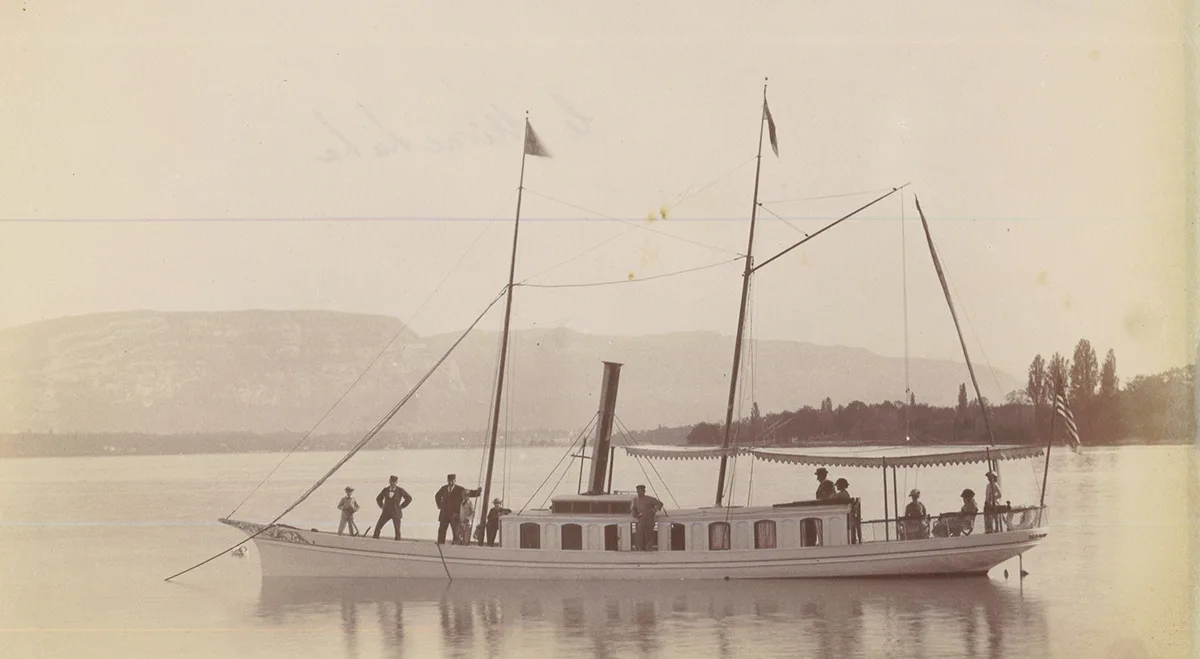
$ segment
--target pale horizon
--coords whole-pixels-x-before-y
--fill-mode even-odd
[[[757,263],[884,190],[911,182],[907,189],[759,271],[755,278],[752,336],[905,354],[903,298],[908,295],[909,356],[961,360],[961,353],[912,203],[919,194],[950,282],[972,359],[1021,377],[1034,354],[1069,356],[1079,338],[1088,338],[1100,358],[1112,347],[1120,376],[1155,373],[1190,362],[1195,353],[1194,134],[1189,121],[1195,102],[1179,30],[1183,4],[1076,3],[1069,8],[880,4],[865,12],[852,7],[611,4],[586,13],[544,3],[515,12],[503,7],[394,9],[269,2],[248,13],[225,1],[187,12],[139,1],[120,12],[46,2],[5,22],[3,48],[13,65],[0,75],[10,117],[0,128],[0,170],[10,191],[0,199],[0,277],[8,283],[0,327],[65,316],[124,310],[316,309],[393,316],[424,336],[465,327],[506,282],[525,112],[554,158],[527,161],[517,278],[548,285],[642,278],[725,264],[647,283],[579,289],[517,289],[513,327],[564,327],[591,334],[642,335],[694,330],[734,334],[741,267],[730,260],[745,249],[764,82],[778,134],[779,157],[763,149]],[[500,326],[494,311],[481,327]]]

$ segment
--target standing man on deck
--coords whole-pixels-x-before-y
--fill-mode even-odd
[[[463,501],[467,497],[477,497],[481,495],[482,488],[468,490],[456,484],[456,474],[447,474],[447,484],[440,488],[435,495],[435,502],[439,510],[439,526],[437,540],[438,544],[445,544],[446,528],[451,527],[454,544],[459,544],[460,538],[459,518]]]
[[[373,535],[375,539],[379,538],[383,526],[389,519],[394,524],[395,540],[401,540],[401,526],[402,510],[411,503],[412,497],[402,488],[397,485],[398,477],[392,474],[389,480],[389,486],[384,488],[377,497],[377,504],[381,509],[381,514]]]
[[[345,496],[339,502],[337,507],[341,512],[341,517],[337,533],[342,536],[348,525],[351,536],[356,536],[360,533],[354,522],[354,514],[361,508],[353,496],[354,487],[348,486],[345,489]]]
[[[654,531],[656,513],[664,508],[662,502],[656,498],[645,494],[646,488],[643,484],[636,486],[637,494],[632,503],[632,514],[636,521],[636,531],[634,539],[634,551],[650,551],[652,544],[652,535]]]
[[[828,472],[824,467],[820,467],[815,472],[819,484],[817,489],[815,498],[818,500],[830,498],[834,496],[836,492],[834,483],[826,478]]]
[[[1000,501],[1002,496],[1000,488],[997,481],[998,477],[995,472],[989,471],[985,474],[988,481],[985,493],[984,511],[985,513],[985,532],[988,533],[1000,532],[1002,529],[999,515]]]
[[[486,521],[486,540],[487,546],[491,547],[495,546],[496,537],[499,531],[500,523],[500,518],[502,515],[511,514],[512,510],[502,507],[502,499],[496,498],[493,501],[493,507],[488,510]],[[482,537],[480,544],[483,544]]]

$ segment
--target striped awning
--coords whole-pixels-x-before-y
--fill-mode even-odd
[[[1045,448],[1040,446],[1008,446],[964,451],[950,451],[915,455],[911,454],[884,457],[809,455],[762,449],[752,449],[747,452],[758,458],[772,462],[805,465],[848,467],[881,468],[886,466],[899,467],[924,467],[980,463],[985,463],[989,458],[995,460],[1009,460],[1031,458],[1043,455]]]
[[[708,459],[726,456],[732,457],[736,455],[750,453],[749,449],[738,447],[723,448],[719,447],[695,446],[623,446],[627,454],[636,457],[667,459]]]

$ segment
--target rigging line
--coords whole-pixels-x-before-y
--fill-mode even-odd
[[[629,220],[619,218],[590,210],[586,208],[548,196],[525,187],[525,192],[536,195],[549,201],[565,205],[592,215],[624,224],[636,229],[653,233],[708,249],[741,256],[738,252],[718,247],[654,229]]]
[[[475,239],[422,302],[406,322],[402,322],[399,329],[336,400],[333,404],[259,483],[252,489],[250,493],[227,514],[227,518],[234,514],[269,480],[291,455],[295,453],[311,436],[316,430],[341,403],[377,363],[418,316],[436,293],[478,243],[490,227],[486,225]]]
[[[498,355],[501,350],[502,334],[497,334],[495,351],[496,359],[491,380],[493,387],[489,393],[489,406],[486,419],[491,420],[495,405],[495,386],[498,381],[499,368],[500,368]],[[477,482],[483,480],[483,473],[486,461],[486,451],[480,455],[479,466],[477,473]],[[483,432],[483,444],[485,448],[489,442],[490,434],[486,422]]]
[[[581,433],[572,442],[564,454],[550,471],[548,475],[533,493],[517,514],[522,513],[526,508],[536,497],[542,488],[558,468],[562,462],[574,449],[576,444],[580,442],[580,439],[590,432],[593,424],[599,418],[599,412],[597,411]]]
[[[688,193],[685,189],[685,193],[670,206],[676,207],[681,205],[687,201],[740,170],[757,159],[757,157],[751,157],[719,177],[713,180],[694,192]]]
[[[623,237],[635,230],[631,227],[623,232],[615,236],[609,238],[557,264],[549,267],[535,274],[523,279],[518,285],[521,285],[530,280],[541,276],[547,273],[582,257],[593,251],[594,251],[607,244]]]
[[[472,323],[442,356],[389,412],[386,416],[373,427],[354,447],[299,498],[260,530],[243,540],[199,563],[165,578],[164,581],[169,581],[210,562],[270,529],[280,520],[305,500],[322,485],[360,450],[371,441],[416,393],[458,346],[498,301],[504,297],[505,292],[501,291],[487,306]]]
[[[769,203],[774,204],[799,202],[841,198],[871,194],[876,194],[887,190],[890,188],[880,188],[855,192],[815,196],[799,198],[766,201],[761,203]]]
[[[573,457],[566,469],[565,468],[555,484],[547,493],[547,494],[543,500],[542,504],[543,508],[547,502],[557,489],[563,479],[571,471],[570,466],[574,461]],[[574,444],[572,444],[572,448],[574,448]],[[581,450],[583,448],[581,444]]]
[[[519,283],[514,285],[534,288],[580,288],[622,284],[639,283],[719,267],[743,260],[744,257],[739,257],[733,259],[692,268],[645,277],[597,282],[570,284],[539,284]]]
[[[504,396],[504,442],[505,462],[508,458],[508,451],[512,434],[511,429],[513,398],[512,392],[516,391],[515,368],[517,353],[515,341],[510,344],[507,364],[508,372],[506,376],[508,382],[507,389],[509,395]],[[502,474],[505,480],[501,484],[502,500],[506,496],[507,480],[507,475],[503,474],[504,465],[502,463]]]
[[[642,459],[635,456],[635,461],[641,470],[655,497],[658,498],[658,493],[653,481],[647,473]],[[678,508],[677,502],[675,506],[677,510]],[[664,488],[665,490],[665,483]]]
[[[759,207],[776,218],[795,231],[808,238],[809,234],[796,226],[760,202]]]
[[[1003,396],[1005,393],[996,375],[995,370],[985,352],[982,341],[980,341],[973,322],[962,298],[959,294],[947,270],[946,265],[943,261],[941,264],[942,273],[951,292],[952,297],[957,301],[959,306],[962,310],[969,329],[984,359],[984,363],[988,366],[988,370],[996,386],[998,395]]]
[[[747,507],[751,506],[752,498],[753,482],[753,478],[754,466],[757,461],[751,458],[750,465],[750,472],[748,484],[747,504],[746,502]]]
[[[743,342],[746,356],[745,363],[745,369],[739,381],[740,388],[743,398],[739,404],[743,409],[747,399],[751,404],[751,424],[753,420],[753,405],[755,401],[755,367],[756,361],[754,333],[754,319],[755,315],[754,294],[754,282],[752,279],[747,288],[747,309]],[[753,432],[753,426],[749,429]]]
[[[668,495],[676,508],[680,507],[678,503],[665,480],[655,466],[653,462],[649,462],[651,468],[662,483]],[[614,413],[614,418],[621,429],[624,436],[632,443],[636,446],[639,443],[633,438],[632,433]]]
[[[994,368],[987,355],[982,342],[979,338],[968,310],[952,281],[949,284],[953,295],[958,301],[973,337],[996,386],[997,392],[999,396],[1004,396],[1005,392],[1000,384]],[[999,405],[1003,403],[1002,399],[1001,401],[994,404]],[[945,265],[943,262],[943,271],[945,271]]]
[[[910,348],[907,284],[907,259],[906,236],[906,221],[904,207],[904,191],[901,191],[900,196],[901,215],[902,273],[903,306],[905,377],[905,440],[907,446],[911,433],[910,402],[913,398],[911,389],[910,376]]]
[[[808,236],[752,268],[751,272],[755,272],[770,263],[786,254],[796,248],[846,220],[854,216],[900,190],[904,189],[910,183],[905,183],[880,196],[832,222],[814,233]]]

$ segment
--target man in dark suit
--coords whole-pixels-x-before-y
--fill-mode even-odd
[[[397,485],[398,477],[392,474],[389,480],[389,486],[381,490],[376,500],[381,510],[381,514],[374,531],[373,538],[378,539],[383,526],[389,519],[393,522],[395,533],[395,540],[401,540],[401,526],[402,510],[411,503],[412,497],[402,488]]]
[[[438,544],[444,544],[447,526],[452,529],[454,544],[460,543],[458,519],[464,497],[477,497],[481,495],[482,488],[468,490],[456,484],[456,474],[447,474],[447,484],[440,488],[435,495],[435,502],[439,509],[439,515]]]

